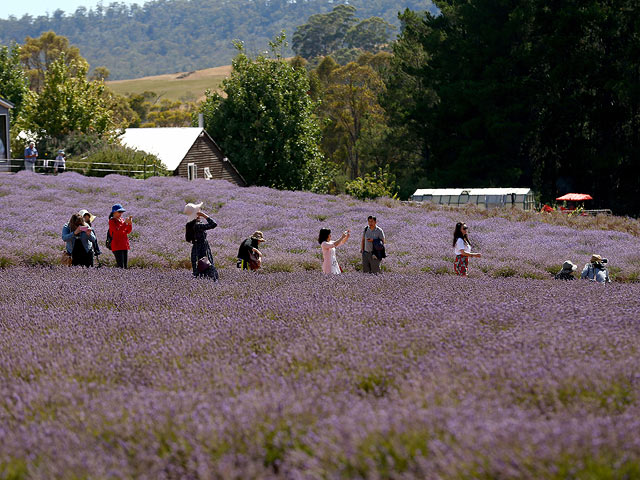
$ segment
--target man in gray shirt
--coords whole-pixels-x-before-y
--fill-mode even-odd
[[[368,226],[363,233],[361,246],[363,273],[380,273],[380,266],[381,260],[373,253],[374,249],[374,240],[378,238],[384,245],[385,239],[383,230],[376,225],[376,216],[368,216]]]

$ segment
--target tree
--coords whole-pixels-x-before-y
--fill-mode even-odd
[[[245,52],[241,43],[236,45],[239,52],[234,60],[231,76],[223,81],[222,86],[225,96],[207,91],[206,99],[201,107],[205,122],[205,128],[229,156],[247,181],[252,184],[288,189],[323,189],[327,186],[315,184],[322,175],[321,156],[318,146],[320,131],[316,118],[313,114],[314,104],[309,95],[309,83],[304,69],[295,68],[282,58],[281,51],[285,44],[285,36],[283,32],[271,44],[272,58],[262,55],[252,60]]]
[[[20,63],[19,48],[15,43],[11,46],[0,46],[0,96],[10,101],[15,105],[14,112],[15,118],[19,115],[21,111],[24,98],[28,91],[27,80]]]
[[[105,81],[109,78],[110,74],[110,72],[107,67],[101,66],[99,66],[94,69],[92,76],[91,74],[91,80],[94,80]]]
[[[40,92],[44,85],[45,77],[46,73],[52,64],[54,62],[64,54],[65,61],[68,67],[72,69],[71,74],[77,76],[80,69],[88,70],[88,65],[85,59],[81,57],[79,49],[74,46],[70,46],[69,41],[66,37],[57,35],[52,31],[43,33],[39,38],[27,37],[20,50],[20,56],[30,83],[30,88],[36,92]]]
[[[351,26],[355,24],[358,20],[355,16],[356,10],[354,6],[341,4],[334,7],[331,12],[324,14],[316,14],[309,17],[308,23],[302,25],[296,28],[292,41],[292,47],[295,53],[304,58],[309,59],[323,55],[327,55],[343,47],[345,37]]]
[[[321,115],[328,120],[323,137],[323,149],[336,162],[344,165],[352,180],[362,174],[366,163],[363,153],[371,142],[377,145],[377,139],[383,138],[375,135],[367,135],[381,124],[385,124],[384,111],[377,100],[384,90],[384,83],[375,70],[366,64],[350,63],[343,67],[332,68],[331,62],[324,62],[319,66],[318,77],[327,79],[323,100],[320,109]]]
[[[60,138],[72,132],[93,133],[102,134],[107,133],[112,127],[112,113],[107,104],[107,100],[103,93],[104,87],[103,83],[95,81],[90,82],[86,78],[88,65],[84,62],[77,63],[74,59],[68,64],[63,52],[49,67],[46,73],[42,91],[39,95],[32,92],[24,108],[24,114],[21,119],[21,125],[23,129],[36,132],[43,137]]]
[[[342,64],[347,63],[340,59],[356,59],[364,51],[377,51],[387,44],[394,26],[379,17],[371,17],[360,22],[355,16],[356,10],[354,6],[341,4],[334,7],[332,11],[325,14],[315,14],[309,17],[308,22],[297,27],[293,37],[293,49],[296,54],[307,59],[323,56],[331,55]]]

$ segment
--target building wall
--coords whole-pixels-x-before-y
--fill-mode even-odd
[[[174,174],[188,179],[188,163],[194,163],[197,167],[197,178],[205,178],[204,171],[204,167],[209,167],[210,171],[214,179],[223,179],[240,186],[247,186],[243,180],[229,163],[223,161],[224,155],[207,136],[203,135],[198,138],[176,170],[175,169]]]

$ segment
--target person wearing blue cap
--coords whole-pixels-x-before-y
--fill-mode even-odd
[[[121,215],[126,211],[121,204],[114,204],[109,219],[109,228],[108,233],[111,238],[110,247],[114,255],[116,261],[117,267],[126,269],[128,265],[128,252],[130,248],[128,236],[132,230],[132,216],[128,216],[125,221]]]

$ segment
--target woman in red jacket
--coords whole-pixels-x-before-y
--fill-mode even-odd
[[[128,261],[128,251],[130,248],[128,235],[132,230],[132,217],[129,215],[125,221],[122,217],[122,213],[126,211],[120,203],[113,205],[109,221],[109,234],[112,238],[111,243],[111,248],[116,260],[117,267],[126,269]]]

